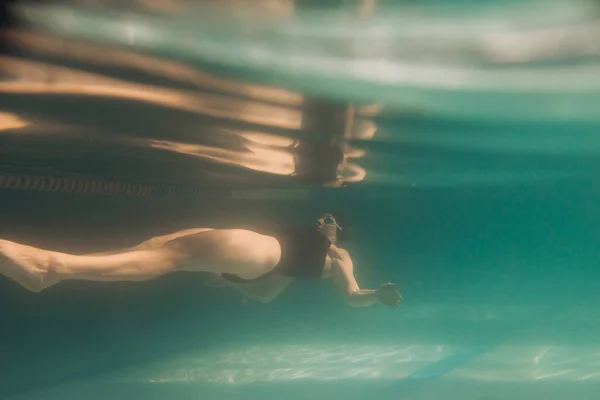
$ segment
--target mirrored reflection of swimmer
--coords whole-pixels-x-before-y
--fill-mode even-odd
[[[267,234],[241,229],[218,229],[202,228],[186,230],[148,240],[132,248],[111,252],[82,255],[74,255],[40,249],[0,239],[0,273],[12,279],[30,291],[39,291],[65,280],[83,280],[113,282],[120,281],[145,281],[171,272],[184,271],[211,273],[210,285],[231,288],[254,300],[267,303],[274,299],[295,279],[315,279],[332,278],[344,295],[349,305],[357,308],[380,303],[394,309],[400,305],[401,297],[396,284],[387,283],[374,290],[361,289],[355,279],[352,259],[346,250],[338,246],[338,234],[342,229],[332,214],[326,214],[319,219],[316,228],[273,228]]]

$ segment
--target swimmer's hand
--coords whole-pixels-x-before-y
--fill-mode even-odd
[[[398,308],[402,299],[401,295],[397,289],[398,285],[393,283],[385,283],[379,287],[376,291],[377,300],[382,304],[387,306],[393,309]]]

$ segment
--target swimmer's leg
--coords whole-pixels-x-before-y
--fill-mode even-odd
[[[111,255],[129,252],[131,251],[142,250],[154,249],[163,246],[164,244],[177,238],[207,231],[212,230],[211,228],[198,228],[194,229],[189,229],[176,232],[171,234],[155,237],[145,241],[133,247],[129,248],[93,253],[85,254],[91,256],[98,256]]]
[[[276,239],[246,230],[216,230],[212,229],[177,237],[159,246],[105,255],[74,255],[40,249],[4,240],[0,240],[0,273],[16,281],[29,290],[38,291],[64,280],[71,279],[98,281],[140,281],[152,279],[170,272],[181,271],[191,271],[235,274],[247,280],[271,271],[277,264],[282,252]]]

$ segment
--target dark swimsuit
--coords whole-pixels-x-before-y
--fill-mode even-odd
[[[330,240],[314,228],[298,228],[300,229],[289,228],[268,233],[277,239],[281,247],[281,257],[279,262],[273,270],[259,277],[247,280],[233,274],[222,274],[223,278],[235,282],[251,282],[263,279],[272,275],[281,275],[289,277],[304,279],[320,279],[324,270],[327,254],[332,244]]]

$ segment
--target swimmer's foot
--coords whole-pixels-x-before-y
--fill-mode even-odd
[[[28,290],[38,292],[45,288],[44,281],[47,274],[49,257],[46,251],[23,245],[5,240],[0,240],[0,273],[15,281]]]

